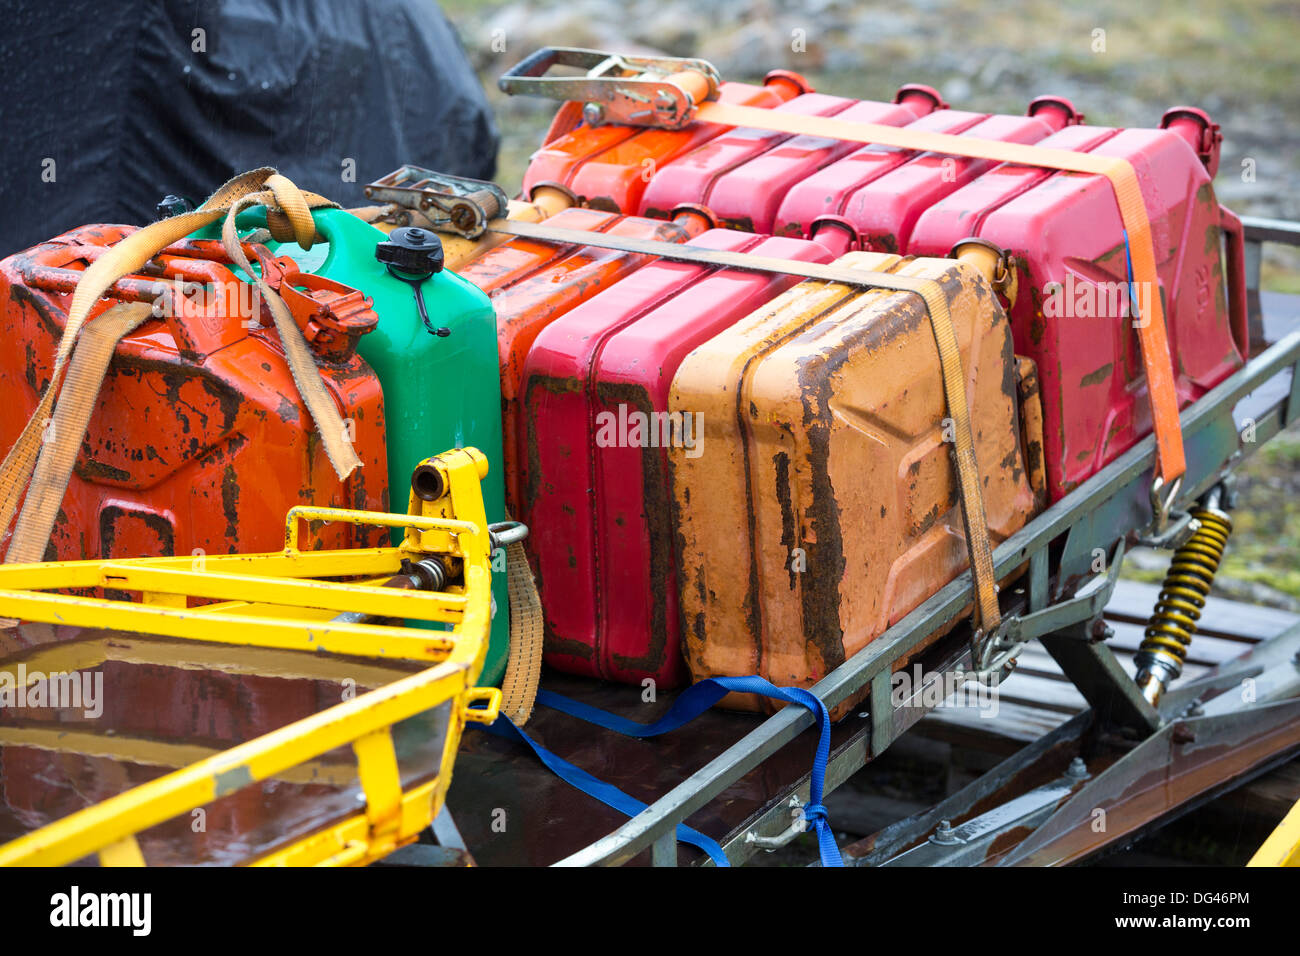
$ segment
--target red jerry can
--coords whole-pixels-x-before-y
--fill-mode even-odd
[[[1035,360],[1041,380],[1049,500],[1056,501],[1152,431],[1151,418],[1137,331],[1130,317],[1127,256],[1123,227],[1111,184],[1102,176],[1004,164],[931,206],[918,220],[906,252],[919,255],[946,254],[958,240],[974,234],[1014,253],[1018,263],[1020,292],[1010,314],[1016,351]],[[1248,344],[1241,222],[1216,202],[1209,171],[1217,162],[1217,150],[1203,135],[1214,128],[1196,112],[1180,108],[1165,114],[1169,129],[1067,128],[1042,141],[1041,145],[1126,158],[1135,168],[1152,228],[1159,289],[1137,291],[1137,311],[1154,295],[1162,296],[1180,404],[1192,402],[1243,365]]]
[[[800,182],[793,184],[781,199],[775,218],[774,234],[791,236],[807,236],[813,223],[826,219],[843,219],[843,211],[848,198],[858,190],[915,158],[917,152],[886,146],[860,146],[842,158],[809,174]],[[985,114],[942,108],[925,114],[905,125],[909,129],[924,132],[956,134],[968,129],[985,118]]]
[[[682,656],[667,453],[673,443],[689,448],[698,423],[668,416],[668,392],[678,365],[690,350],[797,283],[797,277],[662,261],[652,263],[544,328],[528,355],[523,375],[520,462],[524,463],[525,515],[545,612],[547,662],[564,671],[635,683],[650,677],[663,686],[679,685],[687,676]],[[688,245],[815,262],[828,262],[836,252],[814,241],[759,237],[729,230],[710,230]]]
[[[660,169],[647,190],[642,211],[652,204],[662,208],[686,202],[707,204],[724,226],[764,234],[772,232],[779,204],[791,188],[858,147],[854,143],[811,136],[792,137],[768,131],[735,129]],[[937,92],[916,87],[901,89],[895,103],[850,100],[810,93],[778,107],[778,111],[833,117],[840,120],[903,127],[942,105]],[[811,229],[799,234],[811,235]]]
[[[895,168],[858,186],[845,196],[838,214],[856,230],[862,250],[896,253],[909,251],[907,243],[916,219],[932,204],[995,165],[992,161],[930,153],[915,154]],[[961,136],[1034,145],[1072,118],[1058,110],[1039,109],[1036,116],[989,115],[954,132]],[[845,162],[851,176],[858,174],[861,168]],[[812,229],[813,221],[799,223],[806,234]],[[783,223],[790,223],[789,211],[777,215]],[[830,166],[824,171],[829,174],[836,167]]]
[[[551,322],[647,263],[652,257],[614,250],[518,238],[493,249],[458,272],[490,295],[496,312],[500,366],[507,508],[514,514],[520,513],[521,492],[515,455],[517,449],[520,381],[526,356],[538,334]],[[682,209],[671,223],[639,217],[625,217],[592,209],[570,208],[548,219],[549,227],[597,232],[611,236],[681,243],[712,226],[712,218],[702,209]]]

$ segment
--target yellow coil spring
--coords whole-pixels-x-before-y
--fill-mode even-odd
[[[1232,528],[1232,521],[1221,512],[1196,507],[1190,513],[1200,521],[1200,527],[1185,544],[1176,550],[1139,650],[1165,659],[1181,668],[1186,659],[1188,646],[1195,632]]]

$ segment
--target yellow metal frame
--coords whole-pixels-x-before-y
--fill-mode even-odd
[[[1300,802],[1297,802],[1287,814],[1278,826],[1260,847],[1248,863],[1248,867],[1300,867]]]
[[[146,633],[204,643],[262,648],[285,670],[317,670],[314,656],[294,665],[303,650],[428,662],[434,665],[97,804],[1,846],[0,865],[63,865],[97,853],[102,865],[144,865],[136,834],[271,776],[292,779],[310,762],[345,744],[352,747],[366,805],[363,811],[260,858],[255,865],[343,865],[368,863],[415,839],[441,809],[465,722],[495,721],[502,698],[499,689],[475,687],[486,653],[491,615],[490,540],[480,487],[488,462],[476,449],[460,449],[426,460],[441,476],[442,497],[426,502],[412,493],[407,516],[299,506],[288,512],[283,553],[43,563],[0,567],[0,614],[25,620]],[[437,774],[403,792],[391,730],[395,723],[450,702],[448,729]],[[408,529],[398,547],[305,552],[298,549],[299,530],[303,521],[336,521]],[[400,571],[403,560],[419,560],[435,554],[461,573],[463,584],[440,593],[383,587],[379,583]],[[385,625],[337,623],[329,620],[343,611],[450,624],[449,632]],[[100,644],[75,652],[81,668],[115,657],[149,656],[148,642],[128,642],[125,651]],[[140,601],[48,593],[49,588],[99,588],[141,593]],[[177,654],[176,666],[204,666],[214,658],[199,645]],[[81,742],[97,752],[132,753],[133,741]],[[62,750],[78,744],[29,735],[28,745]],[[71,650],[56,643],[37,651],[51,661]],[[170,757],[183,760],[193,752],[178,746]],[[359,584],[319,580],[334,577],[360,578]],[[190,608],[190,597],[220,602]],[[222,669],[245,669],[223,656]]]

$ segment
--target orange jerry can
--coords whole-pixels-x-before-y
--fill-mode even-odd
[[[590,126],[584,123],[562,134],[553,126],[545,144],[532,157],[523,182],[523,195],[530,195],[537,186],[560,185],[571,191],[582,205],[614,212],[634,211],[640,208],[643,195],[658,168],[731,129],[725,125],[695,122],[680,131],[615,125]],[[770,109],[814,89],[799,73],[781,70],[768,73],[762,86],[726,81],[720,87],[719,102]],[[569,104],[557,116],[558,124]]]
[[[389,511],[383,393],[378,378],[355,351],[358,338],[375,327],[378,318],[361,292],[320,276],[300,274],[291,260],[274,258],[263,246],[245,246],[290,308],[311,347],[326,388],[337,403],[362,466],[340,483],[295,386],[272,321],[248,283],[239,280],[219,241],[187,239],[166,249],[136,274],[121,278],[91,311],[90,322],[118,302],[153,302],[155,315],[120,341],[105,377],[45,555],[46,560],[272,551],[282,548],[286,510],[300,504]],[[129,226],[90,224],[0,261],[3,336],[13,346],[0,353],[0,391],[6,411],[0,418],[0,448],[12,448],[50,377],[74,287],[89,264],[135,229]],[[388,536],[386,530],[333,523],[311,528],[305,547],[372,547]]]
[[[520,514],[522,489],[515,458],[519,436],[519,398],[525,360],[536,338],[547,325],[590,297],[644,265],[654,257],[615,250],[525,239],[520,237],[494,249],[462,269],[459,274],[489,294],[496,312],[500,364],[507,507],[512,514]],[[675,213],[672,223],[573,207],[550,217],[547,226],[604,233],[611,236],[681,243],[714,226],[711,215],[701,207],[685,207]]]
[[[669,409],[703,416],[704,453],[693,458],[670,448],[685,654],[693,678],[759,674],[779,685],[811,686],[968,567],[968,555],[945,421],[948,414],[935,338],[921,298],[910,294],[807,280],[691,351],[673,380]],[[903,259],[887,253],[851,253],[837,260],[838,266],[939,280],[946,290],[963,363],[990,538],[996,545],[1025,524],[1037,506],[1018,409],[1017,370],[1008,320],[988,280],[977,269],[951,259]],[[754,708],[758,702],[732,696],[727,705]]]

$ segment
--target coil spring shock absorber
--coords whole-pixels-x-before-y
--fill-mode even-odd
[[[1217,487],[1207,497],[1203,506],[1192,509],[1191,514],[1199,523],[1199,527],[1185,544],[1176,550],[1135,659],[1138,669],[1136,680],[1145,698],[1154,706],[1168,685],[1180,675],[1187,656],[1187,649],[1194,635],[1232,528],[1231,518],[1219,506],[1221,490]]]

